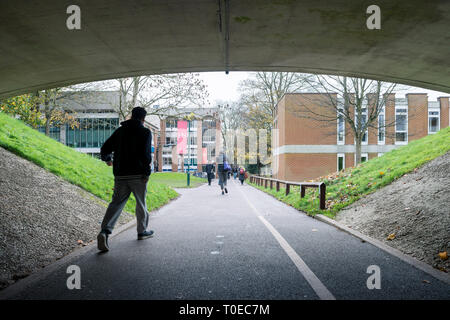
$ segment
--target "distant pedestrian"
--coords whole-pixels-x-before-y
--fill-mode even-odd
[[[224,194],[225,193],[223,192],[228,193],[228,191],[226,187],[227,185],[228,173],[231,169],[231,168],[224,153],[220,151],[220,153],[217,157],[217,165],[219,180],[219,184],[221,188],[222,194],[223,196]]]
[[[212,179],[214,178],[215,172],[215,168],[214,163],[213,165],[211,161],[208,161],[208,163],[205,168],[207,176],[208,182],[209,187],[211,184]]]
[[[235,180],[236,180],[238,173],[238,168],[239,167],[235,166],[233,168],[233,175]]]
[[[108,166],[113,166],[114,182],[114,189],[112,200],[107,209],[101,225],[101,231],[97,238],[98,249],[102,251],[109,251],[108,237],[111,233],[131,193],[135,195],[138,240],[150,238],[154,232],[145,230],[148,228],[149,216],[146,206],[146,201],[147,185],[151,171],[151,131],[143,126],[146,114],[146,109],[139,107],[135,107],[132,111],[131,119],[122,122],[120,126],[101,147],[101,159],[106,162]]]
[[[241,183],[242,186],[246,177],[246,172],[244,168],[242,167],[240,168],[239,169],[239,179]]]

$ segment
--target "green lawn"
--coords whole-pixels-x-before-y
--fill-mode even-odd
[[[69,182],[78,186],[100,198],[106,201],[110,201],[112,196],[114,181],[112,169],[103,162],[90,156],[80,153],[62,144],[27,126],[22,122],[12,118],[5,114],[0,113],[0,146],[20,156],[33,162]],[[178,196],[178,193],[167,185],[158,182],[152,175],[148,185],[147,204],[149,211],[158,208]],[[135,207],[135,198],[132,196],[124,209],[129,212],[134,213]]]
[[[317,189],[307,189],[305,198],[301,199],[300,194],[299,187],[291,188],[291,193],[285,197],[285,189],[282,187],[278,193],[275,189],[266,188],[252,185],[274,196],[278,199],[300,210],[312,215],[319,213],[324,214],[330,217],[334,218],[337,212],[360,198],[385,186],[409,172],[429,161],[450,151],[450,126],[433,135],[430,135],[387,153],[380,157],[372,159],[355,167],[347,169],[341,172],[332,174],[319,180],[324,182],[327,186],[327,210],[319,210],[319,201]]]
[[[168,172],[159,172],[151,174],[150,181],[165,184],[175,188],[187,188],[187,177],[186,173]],[[206,182],[206,179],[201,178],[190,175],[190,188],[197,187]]]

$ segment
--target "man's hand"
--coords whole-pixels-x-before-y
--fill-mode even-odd
[[[113,164],[113,162],[112,161],[108,161],[105,163],[109,166],[112,166]]]

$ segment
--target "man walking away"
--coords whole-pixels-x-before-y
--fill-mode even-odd
[[[217,156],[217,164],[219,180],[219,184],[221,188],[222,195],[224,195],[224,190],[226,194],[227,193],[228,193],[227,187],[228,171],[231,170],[231,169],[227,161],[225,154],[223,152],[219,152],[221,153]]]
[[[146,113],[145,108],[137,107],[132,110],[132,115],[131,119],[121,123],[121,125],[101,147],[101,159],[106,162],[109,166],[113,165],[114,183],[114,189],[112,200],[107,209],[101,227],[101,231],[97,237],[98,249],[101,251],[109,251],[108,237],[111,233],[132,191],[136,199],[136,212],[138,240],[150,238],[154,232],[146,230],[148,225],[149,215],[146,206],[146,201],[147,185],[151,171],[150,169],[151,159],[151,131],[143,126]]]
[[[208,164],[207,164],[205,169],[207,174],[208,184],[210,186],[215,173],[215,168],[211,161],[208,161]]]

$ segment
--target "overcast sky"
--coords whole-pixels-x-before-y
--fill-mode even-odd
[[[251,73],[247,72],[230,72],[228,75],[223,72],[206,72],[200,73],[200,77],[204,80],[209,92],[209,102],[214,105],[215,100],[228,101],[237,100],[239,97],[238,85],[240,81],[250,77]],[[436,101],[437,97],[444,96],[449,96],[449,94],[416,87],[412,87],[406,91],[397,92],[396,97],[401,98],[407,93],[427,93],[430,101]]]

